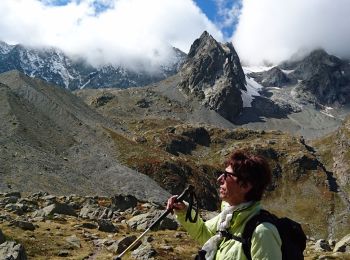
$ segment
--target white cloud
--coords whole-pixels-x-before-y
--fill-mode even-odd
[[[233,43],[242,61],[252,64],[260,64],[265,61],[277,63],[289,58],[298,51],[308,51],[321,47],[331,54],[346,58],[350,58],[350,0],[344,0],[249,0],[243,0],[243,5],[238,26],[233,38]]]
[[[56,6],[48,5],[52,0],[41,1],[37,0],[0,0],[0,40],[10,43],[19,43],[34,46],[56,46],[71,54],[84,55],[91,63],[98,64],[108,62],[133,66],[138,63],[151,68],[167,60],[171,51],[170,45],[177,47],[186,52],[188,51],[192,42],[205,30],[212,34],[218,41],[223,39],[222,33],[201,11],[192,0],[81,0],[75,0],[64,6]],[[101,4],[110,8],[103,12],[95,14],[94,4]]]

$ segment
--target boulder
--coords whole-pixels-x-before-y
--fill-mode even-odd
[[[137,198],[131,195],[114,195],[116,196],[112,197],[112,204],[114,208],[114,209],[123,211],[127,209],[136,207],[138,202]]]
[[[131,254],[134,259],[141,260],[151,260],[156,259],[154,258],[157,254],[156,250],[150,245],[152,244],[146,244],[133,251]]]
[[[70,246],[74,247],[75,248],[81,248],[81,244],[80,240],[76,235],[72,235],[72,236],[66,238],[66,240]]]
[[[136,216],[128,220],[127,223],[132,229],[141,230],[145,230],[157,219],[162,215],[163,211],[157,210],[156,211],[143,214]],[[178,224],[173,217],[172,217],[168,215],[168,216],[163,219],[158,226],[153,229],[158,230],[167,230],[165,229],[171,230],[175,230],[178,228]]]
[[[35,230],[35,226],[31,223],[27,221],[16,220],[14,223],[14,225],[24,230],[28,230],[33,231]]]
[[[64,215],[77,216],[77,215],[73,208],[67,204],[65,203],[60,203],[56,202],[56,203],[50,205],[33,213],[33,217],[46,217],[55,214],[60,214]]]
[[[98,230],[105,232],[114,233],[118,231],[118,230],[113,224],[110,220],[104,219],[100,219],[96,222],[98,222]]]
[[[24,247],[20,244],[19,244],[14,241],[8,241],[1,244],[0,245],[0,259],[9,260],[26,260],[27,258]]]
[[[350,252],[350,234],[349,234],[344,237],[338,242],[336,244],[333,250],[333,252]]]
[[[318,252],[331,251],[331,248],[327,241],[323,239],[318,239],[320,240],[317,240],[314,246],[313,245],[314,250]]]
[[[112,251],[114,253],[119,254],[121,253],[137,239],[138,238],[134,235],[130,236],[128,236],[119,240],[115,242],[110,246],[109,245],[108,250]],[[141,241],[138,241],[131,250],[134,250],[139,247],[142,243]]]

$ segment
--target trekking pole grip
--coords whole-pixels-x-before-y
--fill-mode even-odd
[[[161,222],[172,210],[173,209],[167,209],[163,214],[146,229],[134,242],[130,245],[119,255],[113,260],[121,260],[122,256],[127,252],[134,247],[137,242],[150,230]],[[192,185],[189,185],[175,200],[176,202],[180,202],[183,201],[186,196],[191,192],[193,192],[194,188]]]
[[[175,202],[182,202],[185,198],[190,192],[193,192],[194,188],[192,185],[189,185],[180,195],[176,197]],[[150,229],[151,229],[159,224],[168,214],[172,212],[172,209],[168,209],[155,221],[153,222],[149,228]]]
[[[176,202],[180,202],[184,200],[185,196],[191,192],[193,192],[194,188],[192,185],[189,185],[175,200]]]

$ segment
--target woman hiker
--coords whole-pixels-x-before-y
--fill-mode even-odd
[[[264,191],[271,180],[271,171],[267,161],[263,157],[249,154],[243,151],[234,151],[225,163],[226,167],[224,172],[217,178],[220,187],[219,191],[222,202],[221,209],[221,213],[215,217],[205,222],[199,217],[195,223],[186,222],[185,218],[187,206],[182,202],[175,202],[176,195],[168,199],[167,208],[174,210],[177,219],[190,235],[193,238],[203,245],[202,249],[196,259],[214,259],[218,260],[239,259],[243,260],[247,259],[242,247],[242,243],[236,239],[232,239],[232,236],[240,238],[248,220],[258,213],[262,208],[260,202]],[[257,226],[252,235],[250,251],[251,255],[251,259],[268,260],[278,260],[282,259],[281,245],[281,239],[277,229],[272,223],[264,222]],[[202,258],[198,257],[202,254]]]

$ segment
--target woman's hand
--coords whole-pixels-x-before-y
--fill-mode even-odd
[[[170,197],[167,202],[167,207],[168,211],[170,209],[172,213],[174,213],[173,210],[178,211],[184,211],[186,209],[186,205],[182,202],[176,202],[176,198],[179,196],[175,195],[171,197]]]

